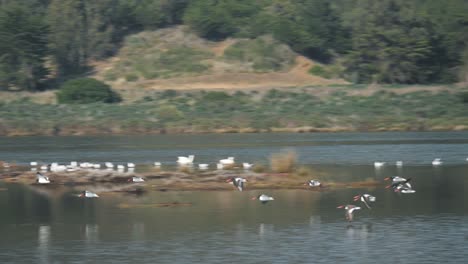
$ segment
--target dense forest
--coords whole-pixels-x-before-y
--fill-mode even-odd
[[[77,76],[83,76],[90,71],[89,64],[92,60],[103,59],[116,53],[124,37],[133,33],[181,24],[185,24],[202,37],[212,40],[221,40],[228,37],[252,38],[268,34],[288,45],[298,53],[323,63],[340,65],[340,77],[355,83],[397,83],[406,84],[449,83],[466,80],[468,73],[468,2],[464,0],[441,1],[437,0],[333,0],[121,0],[0,0],[0,90],[41,90]]]

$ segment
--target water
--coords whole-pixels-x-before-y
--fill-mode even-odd
[[[333,179],[351,181],[372,178],[379,180],[392,175],[411,177],[416,193],[411,195],[398,195],[381,186],[373,188],[345,189],[318,192],[301,190],[270,190],[182,192],[153,192],[140,196],[105,193],[98,199],[79,199],[73,196],[73,192],[63,187],[31,186],[0,182],[0,263],[222,263],[342,263],[466,263],[468,255],[468,167],[465,160],[467,153],[468,133],[345,133],[340,134],[220,135],[127,137],[19,138],[1,139],[0,159],[24,163],[34,160],[68,161],[73,159],[96,160],[127,160],[144,163],[156,160],[172,162],[178,154],[193,152],[198,158],[213,162],[219,157],[234,156],[239,159],[266,161],[271,153],[290,147],[297,151],[301,163],[311,165],[317,173],[324,174]],[[337,209],[338,205],[351,202],[352,196],[364,192],[373,193],[378,198],[372,210],[357,211],[353,224],[346,223],[343,210]],[[263,205],[248,198],[263,192],[275,197],[275,201]],[[189,202],[193,205],[158,209],[150,205],[163,202]],[[375,159],[392,163],[376,171],[371,164]],[[429,161],[438,156],[446,163],[440,167],[432,167]],[[397,160],[403,160],[405,164],[400,170],[392,164]]]
[[[271,134],[170,135],[138,136],[67,137],[34,137],[0,138],[0,159],[21,164],[27,164],[31,161],[38,161],[47,163],[56,162],[84,161],[101,162],[109,161],[118,162],[152,163],[157,160],[165,164],[174,165],[178,156],[195,155],[195,162],[202,163],[213,163],[228,156],[236,156],[238,161],[259,162],[266,162],[271,154],[287,149],[292,149],[298,154],[299,162],[304,164],[367,165],[376,160],[385,161],[393,163],[398,160],[403,160],[405,164],[422,165],[429,164],[435,158],[441,157],[445,163],[456,164],[465,161],[468,156],[468,132],[389,132],[387,133],[343,133]]]

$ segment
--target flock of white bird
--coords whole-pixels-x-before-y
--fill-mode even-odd
[[[220,170],[231,167],[235,165],[235,158],[233,157],[227,157],[227,158],[219,160],[215,167],[219,170]],[[193,165],[195,156],[194,155],[190,155],[186,157],[184,156],[179,156],[177,160],[177,164],[180,166],[191,166]],[[208,170],[209,168],[209,164],[205,163],[201,163],[197,165],[200,170]],[[252,168],[253,164],[245,162],[242,163],[242,168],[247,170]]]
[[[375,161],[374,163],[374,167],[377,169],[384,167],[384,164],[385,166],[386,162],[379,161]],[[442,160],[440,158],[436,158],[432,161],[432,165],[435,166],[439,166],[443,164]],[[403,166],[403,161],[396,161],[395,165],[400,168]],[[466,161],[468,161],[468,158],[466,158]]]
[[[85,162],[80,162],[73,161],[68,164],[60,164],[55,162],[53,163],[41,165],[36,161],[32,161],[30,164],[32,171],[41,171],[36,173],[36,182],[39,184],[49,184],[50,180],[49,177],[42,174],[49,171],[52,172],[72,172],[82,170],[99,170],[103,168],[111,171],[115,169],[119,172],[124,172],[126,168],[128,172],[134,172],[136,165],[133,163],[119,164],[115,164],[111,162],[105,162],[105,164]],[[193,167],[195,155],[190,155],[186,157],[182,156],[177,157],[176,163],[182,167]],[[216,167],[218,171],[235,165],[235,157],[228,157],[228,158],[219,160]],[[92,198],[100,197],[98,195],[86,190],[78,195],[79,197]],[[141,177],[134,176],[128,179],[129,182],[140,183],[146,181]],[[209,164],[204,163],[200,163],[198,166],[199,170],[209,170]],[[253,164],[245,162],[241,164],[243,169],[248,170],[252,168]],[[153,164],[156,168],[160,168],[162,164],[161,162],[155,162]],[[243,183],[239,185],[235,184],[242,192]],[[8,163],[4,163],[4,167],[8,168],[10,167]],[[243,182],[246,182],[244,178]]]
[[[34,171],[40,170],[41,172],[45,172],[49,171],[54,172],[72,172],[87,169],[85,170],[93,169],[97,170],[101,169],[112,170],[116,170],[123,173],[126,169],[129,172],[134,172],[136,165],[132,163],[115,164],[111,162],[100,163],[84,162],[79,162],[73,161],[68,164],[60,164],[56,162],[41,165],[35,161],[30,162],[31,170]],[[215,167],[219,170],[230,168],[235,165],[235,157],[229,157],[224,159],[219,160]],[[182,167],[193,167],[195,155],[190,155],[186,157],[182,156],[177,157],[176,163]],[[210,168],[210,164],[206,163],[198,163],[198,170],[207,170]],[[245,162],[242,162],[242,169],[248,170],[252,168],[253,164]],[[154,162],[154,166],[158,168],[162,166],[162,162]],[[5,168],[9,168],[11,166],[6,162],[2,164]]]

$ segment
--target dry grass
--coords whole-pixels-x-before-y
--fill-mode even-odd
[[[270,166],[272,171],[278,173],[288,173],[293,172],[296,164],[297,158],[297,156],[295,152],[291,150],[287,150],[289,151],[285,151],[278,153],[272,154],[270,158]]]

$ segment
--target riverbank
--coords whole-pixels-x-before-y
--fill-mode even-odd
[[[454,86],[427,86],[423,87],[393,86],[373,87],[363,86],[281,88],[259,91],[255,90],[219,91],[178,91],[174,90],[156,91],[144,91],[137,95],[124,95],[125,101],[120,104],[108,104],[60,105],[52,102],[42,95],[3,99],[0,103],[0,136],[25,136],[48,135],[58,136],[81,135],[120,135],[153,134],[204,133],[328,132],[359,131],[451,131],[468,130],[468,101],[464,87]]]

